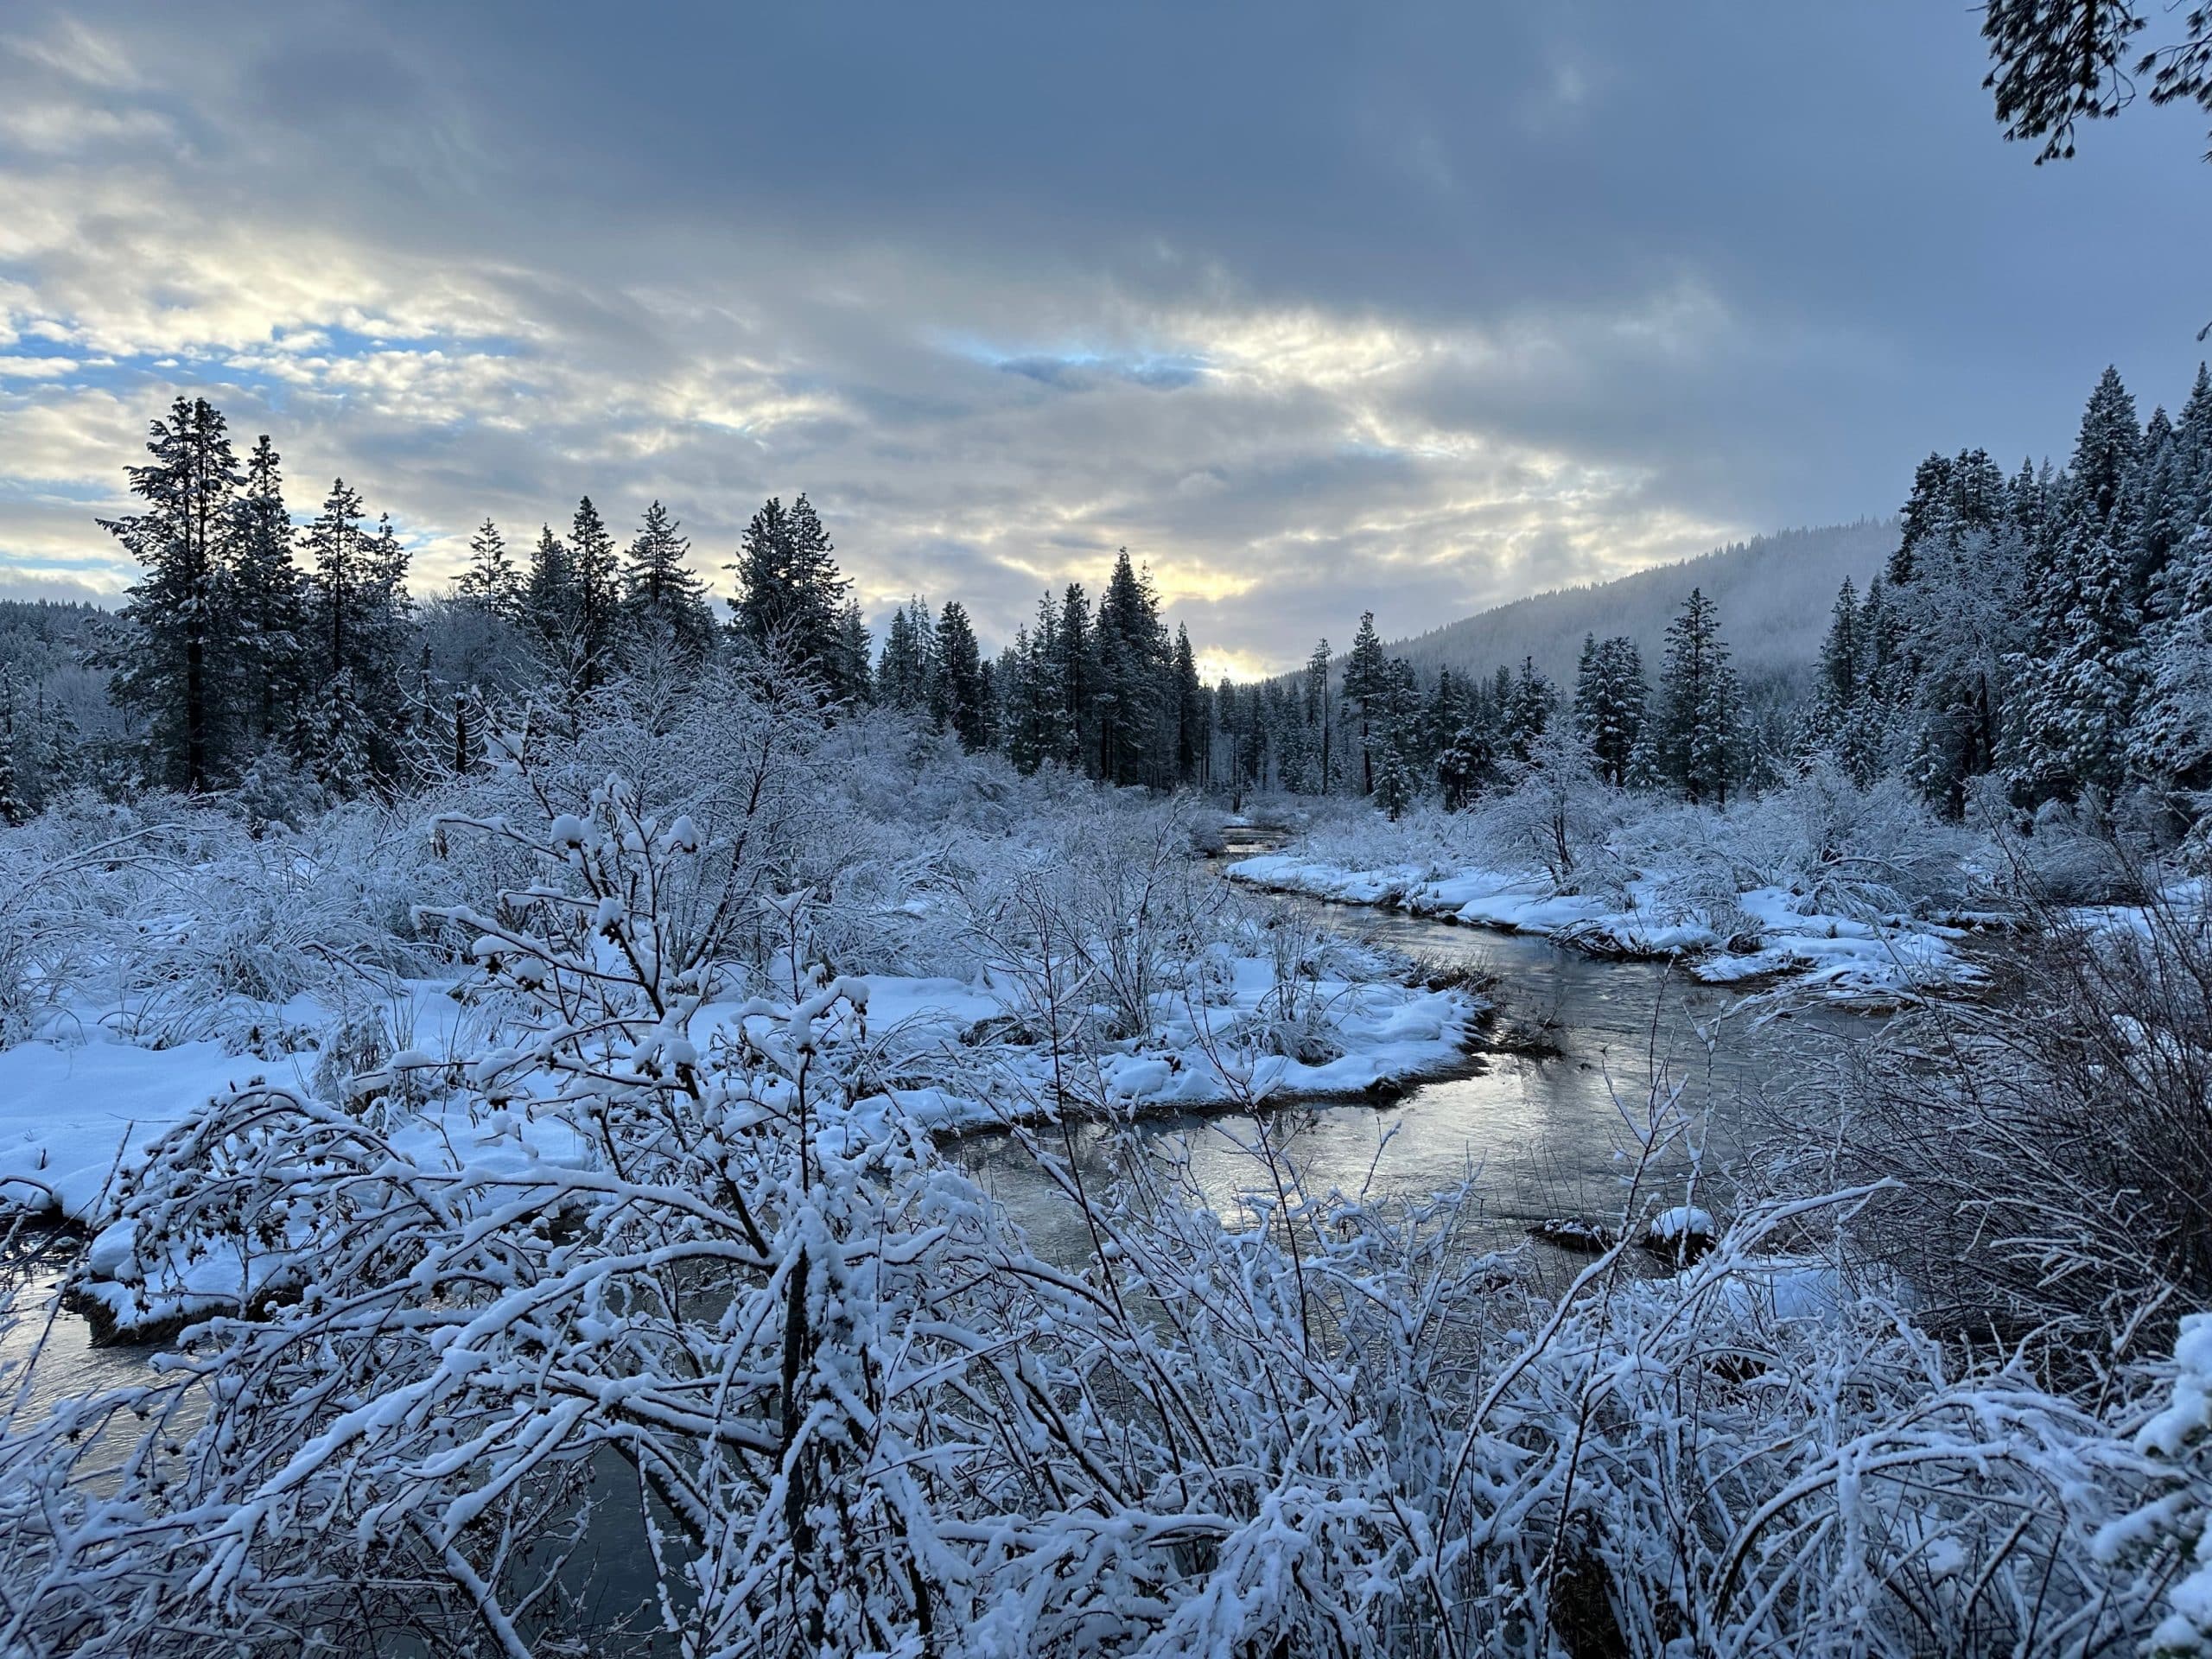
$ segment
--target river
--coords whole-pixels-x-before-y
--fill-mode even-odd
[[[1655,1088],[1678,1089],[1714,1164],[1739,1135],[1749,1100],[1800,1075],[1825,1045],[1862,1038],[1878,1028],[1868,1016],[1703,986],[1664,963],[1594,959],[1543,940],[1294,897],[1258,898],[1303,911],[1339,934],[1484,979],[1497,1011],[1491,1046],[1389,1102],[1287,1103],[1270,1112],[1270,1126],[1308,1191],[1423,1194],[1475,1176],[1489,1225],[1502,1243],[1543,1218],[1618,1217],[1630,1118],[1643,1119]],[[26,1319],[0,1333],[0,1360],[37,1356],[22,1402],[35,1417],[49,1400],[143,1381],[150,1350],[130,1345],[94,1346],[86,1322],[55,1304],[67,1259],[62,1240],[19,1237],[14,1259],[0,1262],[0,1286],[13,1284]],[[1240,1212],[1239,1194],[1262,1188],[1267,1177],[1247,1147],[1255,1128],[1249,1117],[1192,1116],[1144,1121],[1126,1135],[1090,1126],[1073,1133],[1078,1166],[1091,1182],[1109,1179],[1118,1159],[1158,1156],[1185,1164],[1208,1201],[1225,1215]],[[1090,1239],[1070,1205],[1011,1137],[989,1135],[957,1142],[954,1155],[1010,1210],[1044,1255],[1071,1262],[1088,1253]],[[645,1594],[646,1582],[620,1565],[635,1539],[602,1538],[601,1593]],[[1679,1156],[1667,1164],[1675,1204],[1688,1170]],[[1227,850],[1223,863],[1268,844],[1249,837]],[[1542,1039],[1496,1046],[1509,1033]]]
[[[1429,1193],[1472,1176],[1501,1236],[1553,1217],[1618,1218],[1630,1147],[1629,1121],[1647,1122],[1655,1090],[1669,1091],[1691,1119],[1708,1169],[1726,1164],[1760,1099],[1773,1096],[1840,1044],[1864,1039],[1880,1027],[1878,1017],[1799,997],[1704,985],[1663,962],[1596,958],[1545,939],[1292,895],[1253,895],[1313,915],[1336,933],[1403,954],[1433,968],[1465,970],[1489,982],[1496,1046],[1387,1103],[1363,1101],[1285,1104],[1275,1114],[1274,1131],[1309,1192]],[[1249,1149],[1255,1130],[1248,1119],[1192,1115],[1146,1120],[1134,1128],[1137,1147],[1181,1160],[1216,1210],[1236,1212],[1239,1193],[1261,1188],[1268,1178]],[[961,1159],[1006,1205],[1047,1253],[1066,1259],[1088,1248],[1088,1233],[1019,1146],[1001,1139],[966,1143]],[[1087,1128],[1075,1137],[1079,1166],[1094,1181],[1110,1177],[1115,1157],[1128,1155],[1111,1133]],[[1267,831],[1233,831],[1222,866],[1279,844]],[[1679,1183],[1689,1172],[1679,1155],[1663,1165]]]
[[[1879,1022],[1864,1014],[1700,984],[1663,963],[1597,959],[1539,938],[1471,928],[1389,911],[1282,895],[1255,898],[1306,912],[1338,934],[1485,980],[1497,1012],[1491,1031],[1511,1048],[1491,1048],[1388,1101],[1285,1103],[1272,1114],[1272,1128],[1309,1192],[1430,1193],[1472,1175],[1501,1236],[1554,1217],[1603,1219],[1619,1212],[1629,1122],[1647,1117],[1654,1089],[1677,1090],[1715,1168],[1735,1146],[1752,1101],[1799,1076],[1831,1045],[1865,1038]],[[0,1360],[40,1350],[32,1389],[47,1398],[128,1382],[140,1376],[147,1351],[132,1345],[95,1346],[82,1319],[51,1306],[65,1266],[57,1251],[32,1248],[0,1269],[30,1317],[0,1335]],[[1147,1120],[1134,1128],[1135,1150],[1183,1160],[1208,1200],[1225,1214],[1240,1211],[1239,1195],[1263,1185],[1249,1118],[1189,1115]],[[960,1142],[957,1157],[1005,1205],[1046,1255],[1071,1261],[1089,1249],[1089,1233],[1016,1142],[997,1135]],[[1074,1136],[1079,1166],[1089,1180],[1104,1182],[1132,1145],[1109,1131],[1086,1127]],[[1222,865],[1275,844],[1266,831],[1244,831],[1223,854]],[[1678,1183],[1687,1173],[1679,1156],[1666,1166]]]

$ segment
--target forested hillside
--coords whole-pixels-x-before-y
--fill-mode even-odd
[[[1896,540],[1897,522],[1885,518],[1834,526],[1783,531],[1608,582],[1535,594],[1392,644],[1387,648],[1427,676],[1442,667],[1458,673],[1487,674],[1500,664],[1532,657],[1536,670],[1557,683],[1573,676],[1586,635],[1628,637],[1649,661],[1657,659],[1667,627],[1694,587],[1701,590],[1729,620],[1739,675],[1748,688],[1777,680],[1792,690],[1801,688],[1826,627],[1837,589],[1847,577],[1861,587],[1881,569]]]

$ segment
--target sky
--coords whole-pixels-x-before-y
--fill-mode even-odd
[[[1539,589],[1605,578],[1766,531],[1894,512],[1921,454],[1980,443],[2005,461],[2064,452],[2096,372],[2115,362],[2146,410],[2184,396],[2212,305],[2212,172],[2199,119],[2147,107],[2088,130],[2075,161],[2039,167],[1991,118],[1976,10],[1966,3],[1355,3],[871,4],[143,3],[14,0],[0,11],[0,596],[119,594],[132,569],[94,520],[117,505],[149,422],[180,392],[210,397],[241,438],[273,434],[298,517],[341,474],[401,527],[425,592],[448,580],[487,514],[520,543],[589,494],[619,531],[664,499],[717,588],[745,520],[765,496],[810,493],[872,616],[912,593],[965,602],[988,643],[1009,639],[1049,585],[1102,582],[1118,547],[1144,563],[1211,672],[1261,673],[1349,638],[1363,609],[1397,638]]]

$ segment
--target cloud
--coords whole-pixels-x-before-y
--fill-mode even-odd
[[[1424,4],[1277,7],[1262,31],[1236,9],[671,8],[608,24],[582,7],[329,3],[310,8],[19,8],[0,39],[0,570],[117,587],[129,576],[92,518],[114,506],[147,423],[180,393],[211,396],[241,435],[275,435],[298,512],[341,474],[402,524],[426,586],[450,575],[486,513],[523,541],[588,493],[617,524],[667,501],[714,578],[761,497],[810,492],[877,615],[913,592],[966,601],[989,640],[1008,639],[1048,587],[1102,581],[1116,547],[1130,548],[1217,669],[1279,668],[1374,609],[1386,634],[1410,633],[1533,589],[1601,578],[1770,527],[1887,510],[1928,447],[2051,448],[2104,360],[2180,387],[2197,321],[2209,170],[2158,121],[2119,124],[2075,169],[2036,169],[1999,143],[1980,99],[1972,19],[1792,14],[1750,30],[1716,10],[1664,21],[1628,3],[1475,15]],[[2124,265],[2131,304],[2098,304]]]

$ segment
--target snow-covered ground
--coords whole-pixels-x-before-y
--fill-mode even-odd
[[[1465,1052],[1480,1004],[1460,990],[1428,991],[1377,976],[1324,978],[1304,991],[1313,1009],[1302,1057],[1273,1051],[1268,1013],[1275,991],[1270,962],[1215,955],[1204,997],[1163,991],[1154,998],[1154,1026],[1144,1036],[1062,1046],[1072,1110],[1138,1113],[1295,1097],[1354,1095],[1447,1066]],[[270,1028],[327,1034],[271,1059],[212,1039],[144,1047],[86,1021],[89,1041],[29,1041],[0,1052],[0,1210],[32,1211],[90,1225],[102,1221],[118,1178],[148,1142],[213,1096],[262,1080],[313,1094],[328,1035],[341,1018],[304,995],[270,1013]],[[988,980],[858,975],[887,1076],[928,1080],[887,1090],[887,1102],[931,1129],[962,1132],[1034,1118],[1053,1109],[1051,1042],[1028,1021],[1020,992]],[[469,1025],[451,982],[418,981],[398,986],[386,1014],[386,1052],[398,1044],[435,1061],[455,1051]],[[563,1125],[526,1114],[499,1128],[531,1155],[560,1158],[573,1139]],[[739,1003],[709,1004],[694,1018],[693,1038],[702,1048],[741,1024]],[[455,1140],[455,1156],[480,1157],[480,1127],[442,1122],[432,1113],[423,1133]]]
[[[1543,869],[1452,868],[1410,863],[1353,868],[1294,849],[1249,857],[1228,867],[1229,878],[1249,887],[1343,902],[1392,907],[1458,923],[1541,935],[1603,955],[1678,959],[1688,972],[1707,982],[1732,983],[1783,976],[1829,998],[1856,1002],[1889,1002],[1941,986],[1972,983],[1980,971],[1957,948],[1961,930],[1898,913],[1837,914],[1777,886],[1757,886],[1736,893],[1726,928],[1716,925],[1713,907],[1677,899],[1678,881],[1668,872],[1639,875],[1623,884],[1625,905],[1599,894],[1564,892]]]

